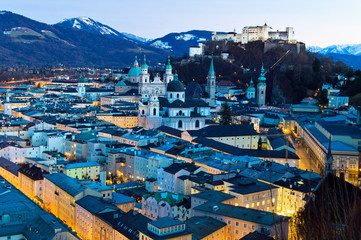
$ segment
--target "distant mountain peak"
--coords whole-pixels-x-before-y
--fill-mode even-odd
[[[81,17],[66,19],[56,24],[56,25],[65,27],[70,28],[72,28],[86,31],[94,34],[103,35],[114,37],[123,37],[121,33],[120,33],[114,29],[106,25],[85,16],[81,16]]]
[[[326,55],[329,54],[337,54],[350,55],[361,56],[361,44],[340,44],[338,45],[332,45],[324,48],[313,46],[308,48],[310,51],[315,52]]]

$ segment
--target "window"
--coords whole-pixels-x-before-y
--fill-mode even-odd
[[[183,124],[181,120],[179,120],[178,123],[178,128],[183,128]]]
[[[177,93],[177,99],[179,99],[179,93]]]
[[[171,92],[170,97],[171,98],[173,98],[173,94]]]
[[[244,228],[247,228],[247,224],[244,224]]]
[[[239,226],[239,222],[236,222],[236,226]]]
[[[155,107],[153,110],[153,115],[156,116],[157,115],[157,111]]]
[[[199,128],[200,126],[200,124],[199,120],[196,120],[195,125],[196,128]]]
[[[228,219],[228,225],[232,224],[231,223],[230,219],[229,221]]]

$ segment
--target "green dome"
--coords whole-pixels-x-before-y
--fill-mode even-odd
[[[141,68],[144,69],[148,68],[148,65],[146,63],[146,59],[144,56],[144,58]]]
[[[256,91],[254,85],[253,86],[253,81],[251,78],[250,85],[247,89],[246,91],[249,92],[255,92]]]
[[[141,68],[139,67],[133,67],[129,70],[128,75],[129,76],[139,76],[141,73]]]
[[[175,76],[174,80],[169,83],[167,87],[167,91],[170,92],[182,92],[184,91],[184,87],[183,83],[178,80],[178,76],[176,73]]]
[[[166,69],[168,69],[172,70],[172,67],[170,63],[170,58],[168,58],[168,63],[167,61]]]
[[[248,87],[246,91],[249,92],[255,92],[255,90],[256,92],[255,87],[251,86],[249,87]]]

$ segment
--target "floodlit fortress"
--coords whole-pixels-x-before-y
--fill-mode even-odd
[[[286,27],[286,31],[281,31],[277,30],[275,31],[269,26],[266,23],[262,26],[247,26],[242,29],[242,33],[231,32],[223,34],[218,34],[215,32],[212,33],[212,41],[221,41],[225,40],[232,41],[238,43],[247,44],[248,42],[257,41],[276,40],[280,40],[292,43],[296,42],[295,35],[292,27]]]

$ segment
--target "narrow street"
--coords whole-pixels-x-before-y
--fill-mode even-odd
[[[299,168],[305,170],[307,170],[319,173],[319,169],[316,166],[312,161],[309,155],[304,147],[299,145],[296,143],[294,141],[291,137],[291,136],[288,135],[287,137],[289,141],[292,145],[295,150],[296,150],[296,154],[300,157]]]

